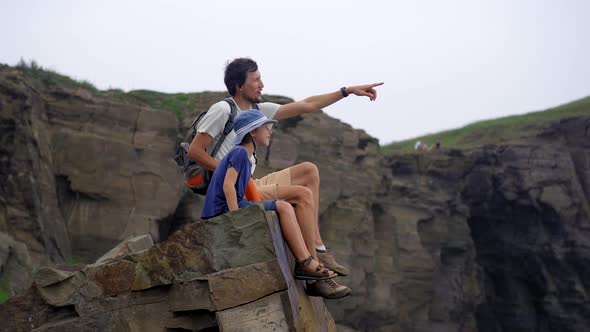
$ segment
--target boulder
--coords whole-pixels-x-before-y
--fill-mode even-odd
[[[187,225],[163,242],[139,251],[127,250],[139,241],[150,243],[146,238],[131,238],[111,252],[116,254],[75,271],[61,270],[57,268],[44,268],[36,275],[33,287],[25,294],[14,297],[0,307],[0,318],[9,321],[0,331],[27,331],[32,328],[38,331],[74,331],[78,330],[101,331],[119,330],[142,331],[164,331],[175,328],[197,331],[215,327],[225,330],[253,330],[335,331],[335,323],[320,298],[308,298],[303,288],[303,283],[295,280],[292,273],[293,259],[288,252],[275,214],[266,212],[258,205],[207,220]],[[121,256],[124,247],[128,252]]]
[[[103,263],[110,260],[115,260],[123,257],[133,253],[137,253],[142,251],[147,250],[154,246],[154,243],[150,234],[145,234],[131,237],[126,239],[114,248],[105,254],[96,261],[97,264]]]
[[[29,287],[30,274],[33,267],[26,245],[16,240],[7,234],[0,232],[0,290],[4,291],[11,295],[13,295],[23,291]]]

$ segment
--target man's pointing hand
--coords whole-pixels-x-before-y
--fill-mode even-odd
[[[349,94],[353,94],[359,96],[367,96],[372,101],[376,100],[377,96],[377,92],[374,88],[376,87],[384,84],[384,82],[380,82],[378,83],[368,84],[364,85],[352,86],[346,88],[346,92]]]

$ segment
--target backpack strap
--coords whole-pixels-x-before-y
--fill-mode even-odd
[[[224,99],[230,106],[230,114],[219,139],[210,155],[214,158],[220,147],[223,142],[227,136],[233,129],[234,124],[234,120],[237,114],[237,107],[235,103],[230,97]]]
[[[237,107],[235,103],[230,97],[224,99],[230,106],[230,115],[227,121],[223,132],[226,136],[233,130],[234,120],[237,114]]]

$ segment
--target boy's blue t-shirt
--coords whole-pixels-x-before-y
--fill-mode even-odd
[[[235,168],[238,173],[238,178],[235,185],[238,204],[239,207],[243,207],[249,203],[254,204],[244,198],[247,185],[251,176],[251,164],[248,156],[248,152],[243,146],[236,146],[221,160],[214,172],[207,191],[203,208],[201,215],[202,219],[210,218],[228,212],[229,210],[223,189],[223,185],[227,171],[231,167]]]

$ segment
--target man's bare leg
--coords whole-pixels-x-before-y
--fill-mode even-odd
[[[306,187],[311,191],[313,198],[313,215],[316,227],[315,242],[315,246],[322,246],[323,242],[319,230],[319,185],[320,181],[319,176],[319,171],[316,165],[309,162],[306,162],[290,167],[291,181],[292,184]]]
[[[325,266],[332,270],[337,272],[341,275],[348,275],[350,270],[338,263],[332,255],[325,251],[325,247],[319,231],[319,171],[316,165],[309,162],[305,162],[300,164],[290,167],[291,184],[302,186],[310,190],[313,197],[313,207],[315,231],[315,244],[314,249],[316,252],[319,259],[323,262]],[[324,247],[324,251],[317,251],[317,247]]]
[[[262,191],[260,192],[263,199],[284,199],[291,203],[295,204],[295,211],[303,233],[311,254],[314,258],[317,257],[329,269],[337,272],[341,275],[346,275],[349,273],[348,269],[337,262],[332,255],[325,251],[318,251],[318,248],[325,248],[319,230],[319,170],[315,165],[309,162],[305,162],[280,171],[282,172],[288,171],[289,177],[288,181],[274,179],[270,180],[265,178],[261,179],[262,186],[269,186],[273,183],[277,184],[275,192],[269,191]],[[312,220],[311,224],[314,232],[309,232],[307,220]],[[290,189],[284,188],[294,187]],[[310,206],[309,201],[312,202]]]

